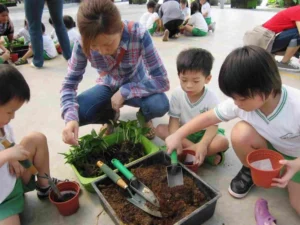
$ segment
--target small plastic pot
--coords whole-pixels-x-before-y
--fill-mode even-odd
[[[13,63],[17,61],[18,59],[19,58],[17,53],[11,53],[10,56],[11,60]]]
[[[178,158],[180,162],[184,164],[187,168],[196,173],[198,171],[199,165],[197,164],[193,164],[193,162],[192,161],[188,162],[184,162],[186,161],[186,157],[189,155],[195,156],[195,151],[191,150],[186,150],[188,149],[184,150],[183,150],[182,154],[179,155]]]

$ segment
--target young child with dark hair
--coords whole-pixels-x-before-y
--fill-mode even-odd
[[[142,24],[145,28],[147,24],[147,22],[148,20],[153,13],[156,5],[156,2],[152,0],[150,0],[147,4],[147,12],[144,13],[141,17],[139,21],[141,25]]]
[[[274,59],[267,51],[259,47],[253,46],[244,46],[246,47],[236,49],[229,54],[222,65],[219,76],[219,85],[222,92],[230,98],[211,110],[196,117],[183,126],[170,136],[166,138],[166,143],[169,154],[175,148],[180,154],[182,146],[181,140],[191,134],[198,131],[224,121],[228,121],[238,117],[242,120],[235,125],[231,133],[231,140],[232,146],[236,154],[243,165],[241,169],[238,173],[232,180],[228,190],[231,195],[237,198],[242,198],[246,196],[254,184],[251,176],[251,172],[246,161],[247,155],[251,152],[259,149],[266,148],[277,151],[283,155],[285,159],[279,162],[286,166],[286,170],[281,178],[274,178],[272,186],[275,186],[283,188],[288,187],[289,198],[292,206],[300,215],[300,204],[299,200],[300,192],[300,138],[299,131],[300,123],[297,116],[300,115],[300,90],[287,86],[282,84],[280,75]]]
[[[194,1],[191,5],[191,16],[187,23],[184,27],[184,33],[189,36],[206,36],[208,31],[208,27],[206,22],[204,18],[200,12],[199,11],[199,7],[198,3]]]
[[[212,78],[211,71],[213,63],[213,56],[206,50],[198,48],[191,48],[180,53],[177,58],[177,69],[180,82],[180,87],[176,88],[171,97],[170,103],[169,120],[169,124],[161,124],[157,126],[156,131],[157,136],[164,140],[168,136],[174,133],[182,126],[183,126],[198,115],[214,108],[219,102],[219,101],[215,94],[206,87]],[[196,151],[194,163],[201,165],[205,158],[207,162],[213,165],[220,165],[224,160],[224,153],[228,148],[228,141],[224,135],[224,129],[218,129],[218,125],[213,125],[204,129],[200,129],[192,133],[182,140],[181,147]]]
[[[154,35],[159,36],[164,35],[160,32],[162,27],[163,27],[162,22],[158,14],[159,10],[161,6],[160,4],[156,4],[155,9],[154,7],[154,11],[150,16],[148,20],[147,19],[146,27],[151,35]]]
[[[9,17],[9,11],[7,7],[3,4],[0,4],[0,37],[3,36],[7,36],[7,37],[10,43],[13,39],[14,33],[14,27],[12,22]]]
[[[37,181],[35,181],[35,177],[27,170],[22,167],[18,160],[22,160],[29,159],[40,173],[38,174],[50,174],[49,165],[49,157],[47,141],[46,137],[42,134],[37,132],[30,133],[21,140],[20,144],[16,144],[12,147],[6,148],[2,141],[7,141],[11,143],[16,143],[12,129],[9,123],[15,117],[16,111],[20,109],[24,103],[30,100],[30,90],[28,85],[21,73],[15,68],[9,65],[1,65],[0,70],[0,175],[1,179],[0,192],[0,225],[21,225],[19,215],[24,209],[24,193],[37,189],[37,196],[42,199],[48,197],[50,191],[50,187],[47,179],[37,177]],[[54,183],[56,184],[61,181],[55,178],[52,178]]]
[[[209,1],[210,0],[199,0],[200,5],[200,9],[199,9],[201,12],[208,26],[208,29],[212,31],[213,32],[215,31],[215,27],[216,23],[214,22],[212,22],[211,13],[211,7]]]
[[[180,0],[180,4],[181,10],[184,15],[184,19],[185,21],[189,19],[191,15],[191,11],[189,7],[188,2],[187,0]]]
[[[24,21],[24,27],[20,29],[16,35],[15,34],[14,39],[18,39],[23,37],[24,39],[24,44],[27,45],[30,43],[30,37],[28,27],[28,23],[26,19]]]
[[[54,58],[58,55],[55,45],[49,36],[45,34],[45,27],[43,23],[42,22],[42,27],[41,27],[43,35],[42,37],[43,39],[43,47],[44,51],[43,54],[44,60],[50,60]],[[15,62],[15,65],[21,65],[29,63],[27,59],[33,56],[33,51],[31,45],[29,45],[29,48],[27,52],[23,57],[18,59],[19,60]]]
[[[49,23],[53,28],[50,34],[51,39],[53,40],[55,44],[58,43],[58,39],[56,33],[56,32],[53,26],[54,26],[53,23],[52,18],[51,20],[51,16],[48,21]]]
[[[72,50],[75,42],[80,40],[80,35],[78,31],[76,29],[76,24],[72,17],[67,15],[66,14],[63,18],[64,23],[67,29],[68,36],[70,41],[71,48]]]

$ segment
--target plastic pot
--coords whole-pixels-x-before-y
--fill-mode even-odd
[[[64,193],[65,192],[74,192],[75,196],[70,199],[64,202],[60,202],[56,201],[55,194],[52,189],[49,195],[49,198],[52,203],[56,206],[60,214],[64,216],[68,216],[73,214],[78,211],[79,205],[79,196],[80,188],[79,184],[75,182],[67,181],[68,182],[64,182],[57,184],[57,188],[58,188],[60,192]]]
[[[272,179],[275,178],[279,177],[281,169],[283,168],[283,165],[279,163],[279,161],[284,159],[284,157],[279,153],[275,151],[267,149],[259,149],[252,152],[247,155],[247,162],[251,171],[252,178],[255,185],[266,188],[270,188],[271,187]],[[250,164],[256,161],[263,160],[268,158],[271,162],[273,169],[274,170],[263,170],[256,168]]]
[[[191,150],[183,150],[182,155],[181,153],[178,157],[179,161],[187,167],[187,168],[196,173],[198,171],[199,165],[197,164],[193,164],[193,161],[192,160],[186,161],[186,158],[190,155],[195,156],[195,151]]]
[[[10,56],[11,60],[13,63],[17,61],[18,59],[19,58],[17,53],[11,53]]]

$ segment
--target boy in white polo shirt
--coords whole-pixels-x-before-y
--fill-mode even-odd
[[[180,150],[182,138],[196,131],[220,122],[238,118],[243,120],[238,122],[232,130],[231,137],[232,146],[237,156],[243,164],[242,168],[232,181],[229,187],[229,193],[235,197],[241,198],[247,195],[253,185],[251,173],[246,162],[246,158],[247,154],[255,150],[263,148],[268,148],[279,152],[286,158],[279,163],[286,165],[287,169],[282,178],[274,178],[272,186],[283,187],[287,186],[291,204],[298,214],[300,214],[300,128],[300,121],[298,118],[300,114],[300,91],[296,89],[286,86],[282,86],[280,75],[273,57],[266,51],[261,48],[254,46],[246,46],[235,50],[227,56],[221,68],[219,78],[219,84],[220,88],[224,94],[232,98],[218,105],[216,108],[198,116],[166,139],[167,148],[169,153],[174,149]]]
[[[214,108],[219,103],[218,99],[214,93],[208,89],[205,85],[209,83],[211,79],[211,71],[213,63],[213,56],[206,50],[198,48],[193,48],[182,51],[177,58],[177,69],[180,82],[180,86],[173,92],[171,97],[169,115],[170,115],[169,124],[160,124],[156,129],[157,136],[164,140],[168,135],[173,133],[196,116]],[[187,148],[196,151],[195,164],[201,165],[205,159],[209,163],[213,165],[218,165],[224,161],[224,152],[228,147],[228,141],[224,136],[224,129],[219,129],[215,124],[205,129],[196,131],[183,140],[182,144],[183,148]]]

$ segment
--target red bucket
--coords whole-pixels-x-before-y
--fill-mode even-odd
[[[267,149],[259,149],[252,152],[247,155],[247,162],[251,171],[252,178],[255,185],[266,188],[270,188],[271,187],[272,179],[280,176],[280,172],[283,167],[283,165],[279,163],[279,161],[284,159],[284,157],[279,153],[275,151]],[[273,170],[263,170],[256,168],[250,164],[256,161],[263,160],[268,158],[271,162]]]
[[[10,58],[13,63],[17,61],[18,59],[18,54],[16,53],[11,53],[10,56]]]
[[[193,164],[193,161],[191,160],[187,160],[187,157],[194,156],[195,156],[195,151],[191,150],[183,150],[182,154],[179,155],[178,158],[180,162],[184,164],[187,168],[196,173],[198,170],[199,165],[197,164]]]

